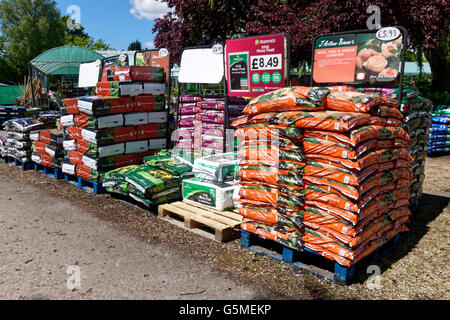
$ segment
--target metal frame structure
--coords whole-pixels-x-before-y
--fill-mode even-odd
[[[228,127],[228,121],[229,123],[228,116],[228,101],[227,97],[228,95],[227,86],[227,82],[225,73],[224,71],[224,75],[221,81],[224,81],[225,85],[224,95],[225,103],[225,108],[224,113],[225,111],[224,132],[223,137],[224,141],[223,152],[226,152],[226,131]],[[177,101],[176,120],[176,124],[178,127],[179,119],[180,100],[181,96],[181,83],[182,82],[178,81],[178,94]],[[188,50],[201,49],[212,49],[214,45],[220,44],[223,45],[223,43],[218,43],[211,45],[193,46],[187,47],[182,49],[181,56],[182,56],[184,51]],[[226,59],[224,59],[224,63],[226,67]],[[196,85],[200,85],[203,83],[199,83]],[[219,85],[220,83],[221,82],[217,83]],[[180,67],[181,69],[181,65],[180,63]]]

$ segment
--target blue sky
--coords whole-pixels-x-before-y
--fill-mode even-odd
[[[73,15],[66,12],[70,6],[78,6],[80,9],[80,16],[81,24],[89,35],[95,39],[102,39],[113,48],[119,50],[126,50],[130,42],[139,39],[143,45],[151,46],[155,36],[152,32],[155,18],[168,11],[165,5],[154,0],[55,0],[62,15]]]

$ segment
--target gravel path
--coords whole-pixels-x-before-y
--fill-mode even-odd
[[[19,183],[0,177],[0,241],[2,245],[0,256],[2,263],[0,277],[0,299],[172,299],[250,299],[257,298],[256,290],[238,284],[212,271],[205,265],[187,257],[183,257],[168,245],[150,245],[114,228],[108,223],[99,220],[67,200],[46,196],[36,187]],[[65,273],[69,266],[74,266],[72,270],[80,269],[81,287],[77,290],[69,290],[66,283],[70,275]]]
[[[242,249],[238,240],[224,244],[214,242],[160,220],[145,210],[119,202],[107,195],[94,196],[69,185],[63,181],[54,181],[35,171],[21,171],[0,162],[0,240],[3,246],[0,252],[0,299],[28,299],[32,298],[71,299],[247,299],[450,299],[450,191],[449,186],[450,156],[427,159],[425,193],[419,210],[411,219],[410,232],[402,235],[397,249],[382,260],[379,266],[382,270],[380,287],[369,288],[366,281],[369,275],[362,276],[356,284],[341,286],[261,255]],[[67,269],[71,264],[81,267],[81,289],[73,291],[66,289]]]

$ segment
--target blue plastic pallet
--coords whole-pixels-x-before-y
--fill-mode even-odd
[[[79,177],[68,175],[64,175],[65,181],[70,184],[75,186],[78,188],[91,193],[96,194],[101,194],[105,193],[105,191],[101,184],[101,183],[90,181]]]
[[[20,168],[25,171],[26,170],[30,170],[34,169],[34,163],[30,161],[31,162],[23,162],[22,160],[9,156],[8,155],[5,162],[13,164],[18,168]]]
[[[62,179],[64,178],[64,174],[62,173],[61,169],[56,168],[52,168],[37,164],[36,162],[34,165],[35,172],[36,171],[38,171],[53,179],[57,180]]]
[[[355,280],[357,275],[366,271],[367,266],[375,264],[383,257],[395,249],[399,241],[400,235],[399,234],[382,247],[377,250],[373,253],[356,264],[350,267],[344,267],[337,263],[323,257],[317,253],[306,248],[301,252],[284,246],[274,241],[262,238],[255,234],[242,230],[241,233],[241,246],[247,249],[267,256],[282,262],[285,262],[295,267],[309,272],[326,279],[337,283],[346,285],[350,284]]]
[[[5,122],[9,120],[21,118],[24,118],[26,112],[26,108],[18,106],[0,106],[0,127]]]

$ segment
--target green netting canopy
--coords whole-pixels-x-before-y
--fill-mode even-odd
[[[102,55],[89,49],[77,46],[61,46],[48,50],[37,57],[30,62],[31,66],[46,75],[75,75],[79,73],[79,69],[80,63],[103,59]]]

